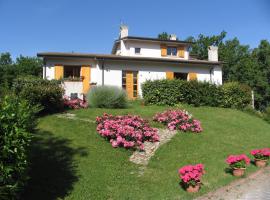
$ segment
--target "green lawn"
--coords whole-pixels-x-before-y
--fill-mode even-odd
[[[184,133],[180,132],[168,143],[162,146],[151,160],[146,169],[132,163],[128,159],[132,152],[121,148],[115,149],[95,132],[96,125],[92,123],[59,118],[54,115],[41,118],[39,124],[39,130],[34,139],[31,151],[31,167],[29,184],[24,194],[24,199],[31,200],[42,199],[46,200],[55,199],[127,199],[190,199],[226,184],[235,179],[225,170],[227,166],[225,162],[227,155],[232,154],[248,153],[253,148],[269,147],[270,135],[270,124],[254,116],[236,110],[217,108],[183,106],[201,121],[204,131],[200,134]],[[178,169],[182,165],[204,163],[207,172],[203,178],[204,185],[198,194],[188,194],[179,186]],[[101,115],[105,112],[115,114],[137,114],[150,120],[155,113],[166,109],[166,107],[158,106],[142,106],[135,102],[127,109],[112,110],[106,109],[91,109],[72,111],[79,117],[94,120],[97,115]],[[246,172],[250,173],[256,169],[252,164]],[[154,127],[164,127],[159,124],[151,122]]]

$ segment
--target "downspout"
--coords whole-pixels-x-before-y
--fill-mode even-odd
[[[102,69],[102,86],[104,86],[104,57],[102,61],[102,67],[101,65]]]
[[[214,67],[211,67],[209,72],[210,74],[210,82],[213,83],[212,77],[213,79],[212,74],[212,73],[214,69]]]

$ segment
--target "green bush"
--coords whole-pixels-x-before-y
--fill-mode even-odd
[[[195,106],[208,106],[242,108],[250,104],[250,88],[243,85],[237,84],[239,83],[225,84],[224,86],[220,86],[206,82],[190,81],[186,81],[174,79],[172,80],[164,80],[146,81],[142,86],[143,97],[146,104],[169,105],[174,105],[180,103],[184,103],[191,104]]]
[[[0,103],[0,199],[18,199],[19,192],[22,190],[27,180],[27,168],[28,164],[27,159],[27,148],[30,142],[31,138],[31,133],[34,129],[36,125],[36,117],[37,108],[31,105],[26,101],[13,96],[5,96]]]
[[[126,92],[122,89],[117,87],[111,86],[96,86],[91,89],[87,95],[87,97],[88,103],[90,107],[107,108],[125,108],[127,105],[127,97]]]
[[[222,86],[223,100],[222,106],[224,107],[233,108],[243,108],[250,104],[251,102],[251,90],[248,86],[241,84],[237,82],[230,82],[226,83]]]
[[[13,89],[14,93],[18,95],[18,96],[27,100],[28,100],[31,105],[40,105],[42,109],[40,110],[45,113],[50,112],[56,112],[62,109],[63,107],[63,99],[64,89],[60,86],[59,81],[53,80],[45,80],[41,78],[33,77],[28,76],[30,77],[22,77],[15,80],[13,84]]]

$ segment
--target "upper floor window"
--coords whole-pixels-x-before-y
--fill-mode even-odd
[[[167,55],[170,56],[177,56],[177,47],[167,47]]]
[[[140,54],[141,50],[141,48],[135,48],[135,54]]]
[[[81,67],[79,66],[64,66],[64,78],[79,78],[80,76]]]

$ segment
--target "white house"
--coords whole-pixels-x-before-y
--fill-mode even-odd
[[[189,54],[191,43],[177,40],[175,35],[171,35],[170,40],[163,40],[155,38],[137,37],[129,36],[127,26],[121,26],[119,39],[114,42],[111,54],[96,54],[74,53],[46,52],[38,53],[37,56],[42,57],[44,61],[43,78],[48,79],[63,79],[66,96],[78,96],[80,99],[92,87],[96,85],[110,85],[122,87],[127,91],[128,97],[132,99],[141,96],[141,84],[147,80],[164,79],[170,79],[174,78],[188,80],[195,79],[199,81],[206,81],[217,84],[222,84],[222,71],[221,62],[218,61],[218,47],[210,46],[208,50],[208,60],[199,60]]]

